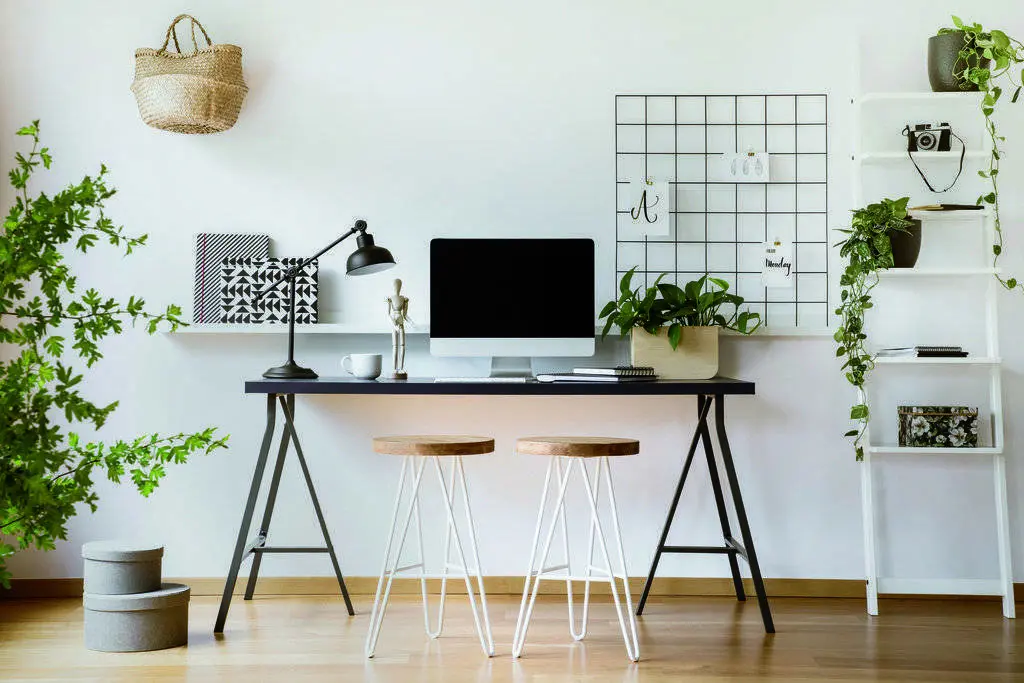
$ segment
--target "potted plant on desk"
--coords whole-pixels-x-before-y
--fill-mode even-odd
[[[601,335],[604,340],[613,325],[618,326],[624,336],[629,334],[631,342],[631,363],[636,366],[651,366],[660,377],[667,379],[708,379],[715,376],[718,370],[718,332],[723,327],[749,336],[761,325],[760,314],[739,309],[745,299],[728,291],[729,285],[726,281],[706,275],[681,287],[661,281],[668,274],[662,273],[652,286],[643,291],[630,287],[636,267],[622,275],[619,299],[608,302],[599,316],[607,319]]]

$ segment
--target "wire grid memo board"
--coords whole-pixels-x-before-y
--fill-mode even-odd
[[[649,286],[663,272],[679,286],[706,273],[730,282],[730,290],[744,297],[748,310],[759,312],[770,330],[822,330],[830,325],[828,270],[828,185],[827,96],[823,94],[753,94],[745,95],[616,95],[616,281],[634,265]],[[649,177],[670,183],[670,228],[667,235],[638,238],[630,236],[629,182]],[[708,167],[721,154],[749,151],[770,153],[770,182],[756,183],[713,180]],[[765,288],[761,278],[764,242],[777,240],[792,243],[795,278],[791,288]]]

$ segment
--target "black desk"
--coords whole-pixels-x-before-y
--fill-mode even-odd
[[[429,378],[366,381],[352,378],[323,378],[311,380],[254,380],[245,382],[245,393],[266,395],[266,426],[214,630],[222,633],[241,563],[251,554],[253,561],[245,593],[246,601],[252,598],[262,558],[265,553],[327,553],[331,559],[349,614],[354,612],[294,424],[295,396],[299,394],[344,395],[485,395],[564,396],[596,395],[607,396],[663,395],[668,396],[692,395],[697,397],[697,423],[637,610],[642,614],[662,553],[711,553],[727,555],[738,601],[746,599],[736,556],[748,561],[766,632],[774,632],[773,622],[750,531],[725,427],[724,404],[726,395],[753,395],[755,387],[753,382],[720,377],[709,380],[664,380],[618,384],[609,382],[515,383],[463,382],[439,383]],[[266,544],[270,524],[289,442],[294,446],[325,542],[324,547],[273,547]],[[707,459],[724,541],[723,546],[669,546],[666,541],[699,441],[702,445]],[[284,425],[263,518],[255,539],[247,542],[273,439],[278,407],[283,415]],[[708,419],[713,402],[715,406],[715,424],[724,468],[740,528],[742,543],[732,536],[718,464],[711,440]]]

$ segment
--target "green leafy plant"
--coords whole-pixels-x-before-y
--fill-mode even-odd
[[[891,242],[892,233],[907,232],[911,222],[907,216],[908,196],[896,200],[886,199],[854,211],[850,229],[839,229],[848,237],[836,244],[846,264],[840,279],[840,305],[835,312],[840,318],[840,324],[833,337],[838,345],[836,356],[845,359],[842,369],[847,380],[858,389],[859,402],[851,408],[850,419],[858,423],[857,427],[845,433],[845,437],[852,437],[857,459],[861,460],[864,454],[862,441],[869,419],[869,410],[864,389],[866,378],[875,365],[874,358],[867,350],[867,337],[864,324],[865,312],[873,307],[871,292],[878,283],[878,272],[894,266]]]
[[[962,64],[964,68],[953,74],[963,90],[977,89],[982,92],[981,108],[991,145],[988,169],[979,171],[979,175],[990,182],[991,191],[977,198],[977,204],[992,206],[995,242],[992,247],[993,255],[993,268],[997,266],[1005,242],[1001,225],[998,182],[999,168],[1002,154],[1000,143],[1005,141],[1005,137],[998,134],[992,115],[1004,92],[1000,82],[1013,88],[1010,103],[1018,102],[1024,81],[1024,68],[1018,74],[1017,70],[1024,61],[1024,44],[997,29],[986,31],[980,23],[966,23],[956,16],[952,16],[954,27],[946,27],[939,30],[939,34],[963,32],[964,42],[958,54],[957,64]],[[1013,277],[1004,277],[997,273],[996,278],[1007,289],[1013,290],[1019,287],[1024,291],[1024,283]]]
[[[41,166],[48,170],[53,162],[49,149],[40,146],[38,121],[16,132],[34,142],[29,154],[16,153],[16,167],[8,174],[16,195],[0,233],[0,345],[4,345],[0,371],[0,530],[0,585],[10,587],[6,559],[18,548],[54,549],[56,539],[66,539],[68,521],[81,503],[94,510],[98,509],[93,477],[98,471],[115,483],[127,476],[144,497],[151,493],[165,474],[165,464],[183,463],[192,455],[225,447],[227,437],[218,437],[215,429],[170,435],[152,434],[115,442],[88,441],[67,428],[77,423],[93,431],[101,428],[119,404],[97,405],[81,395],[83,376],[73,364],[77,359],[89,369],[103,358],[99,341],[122,332],[126,324],[144,323],[150,335],[165,326],[173,330],[183,324],[178,306],[170,305],[161,313],[146,312],[144,299],[134,296],[122,303],[91,288],[82,289],[63,252],[70,247],[86,254],[101,240],[129,255],[147,239],[128,236],[104,214],[104,204],[116,191],[107,185],[107,168],[52,195],[29,196],[28,183]]]
[[[717,326],[750,335],[761,325],[760,314],[740,309],[744,301],[742,297],[728,292],[729,282],[706,275],[681,287],[661,281],[668,275],[662,272],[653,285],[644,290],[632,288],[632,279],[636,270],[635,266],[624,274],[619,283],[620,298],[608,302],[599,314],[601,319],[607,318],[602,333],[603,340],[614,324],[626,336],[633,328],[641,328],[654,335],[661,327],[668,326],[668,338],[672,348],[676,349],[681,340],[684,326]],[[722,311],[730,306],[732,310],[728,315]]]

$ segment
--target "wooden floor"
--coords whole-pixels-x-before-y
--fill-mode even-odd
[[[362,656],[369,600],[357,595],[355,618],[346,616],[339,597],[261,597],[251,602],[234,601],[224,636],[211,634],[218,599],[210,597],[192,598],[190,646],[157,652],[130,654],[91,653],[82,647],[82,610],[79,599],[43,599],[0,602],[0,681],[189,681],[228,681],[296,683],[307,681],[429,682],[498,681],[549,683],[564,681],[622,682],[701,681],[907,681],[948,682],[1024,681],[1024,636],[1013,621],[1002,619],[998,601],[885,600],[881,617],[867,618],[861,599],[773,599],[778,634],[765,636],[755,601],[740,603],[726,598],[681,598],[652,601],[640,621],[642,660],[637,665],[627,661],[610,602],[595,603],[587,641],[575,644],[568,635],[565,602],[553,596],[539,602],[523,658],[513,661],[509,651],[519,600],[505,596],[493,596],[489,604],[498,654],[490,660],[481,653],[464,597],[450,600],[445,634],[432,642],[423,634],[421,605],[409,597],[396,598],[389,610],[374,660]]]

